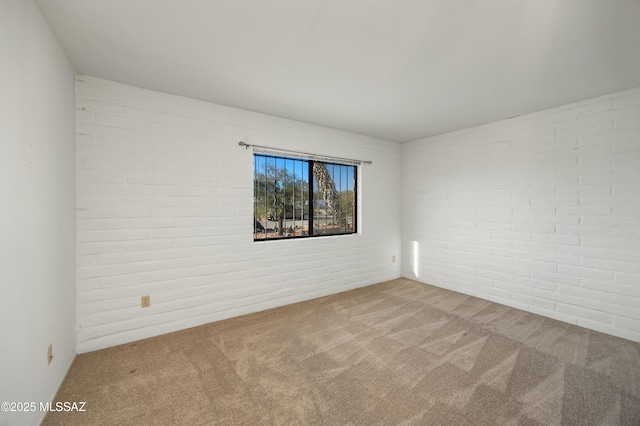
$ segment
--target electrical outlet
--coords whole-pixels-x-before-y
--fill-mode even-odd
[[[141,296],[141,307],[145,308],[150,306],[150,296],[148,295],[143,295],[145,296]]]
[[[52,362],[53,356],[52,345],[51,343],[48,347],[47,354],[48,365]]]
[[[392,263],[395,263],[396,261],[396,255],[392,255],[391,260]]]

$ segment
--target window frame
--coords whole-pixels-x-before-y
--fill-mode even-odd
[[[253,231],[253,242],[276,241],[298,239],[309,239],[323,237],[335,237],[353,235],[359,234],[359,200],[358,196],[359,180],[359,169],[358,164],[343,163],[338,161],[323,161],[303,156],[293,156],[264,152],[254,152],[253,155],[253,218],[254,222]],[[302,205],[308,204],[308,222],[307,229],[308,235],[299,235],[267,237],[267,230],[256,216],[257,183],[257,158],[270,158],[276,160],[280,159],[285,161],[290,160],[303,162],[307,164],[308,194]],[[351,167],[353,172],[352,189],[347,186],[347,191],[353,190],[353,211],[351,219],[351,229],[344,232],[326,233],[314,234],[315,211],[314,204],[314,194],[320,190],[315,188],[315,179],[313,169],[314,163],[320,163],[326,166],[342,166]],[[265,238],[256,238],[258,222],[264,230]],[[300,210],[302,221],[304,221],[305,212],[304,207]],[[295,221],[297,211],[293,210],[293,217]],[[265,220],[268,214],[265,207]]]

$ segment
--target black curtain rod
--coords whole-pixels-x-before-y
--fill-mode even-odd
[[[341,162],[345,162],[359,164],[372,164],[372,161],[344,158],[303,152],[279,148],[258,145],[248,144],[244,141],[240,141],[237,145],[247,148],[252,147],[272,151],[275,153],[279,152],[300,155],[314,159],[322,159],[332,161]]]

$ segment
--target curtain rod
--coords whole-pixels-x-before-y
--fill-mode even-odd
[[[341,162],[346,162],[358,164],[372,164],[372,161],[344,158],[331,156],[327,156],[319,154],[308,153],[304,152],[272,147],[244,143],[246,142],[241,141],[237,144],[247,149],[250,147],[259,148],[263,149],[270,150],[277,152],[287,153],[301,155],[314,159],[318,159],[331,160]]]

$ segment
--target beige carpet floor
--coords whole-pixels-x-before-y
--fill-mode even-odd
[[[86,401],[86,413],[48,413],[43,425],[180,425],[235,424],[320,425],[640,425],[640,344],[589,330],[450,291],[404,279],[400,279],[352,291],[211,324],[77,356],[55,400],[60,401]]]

